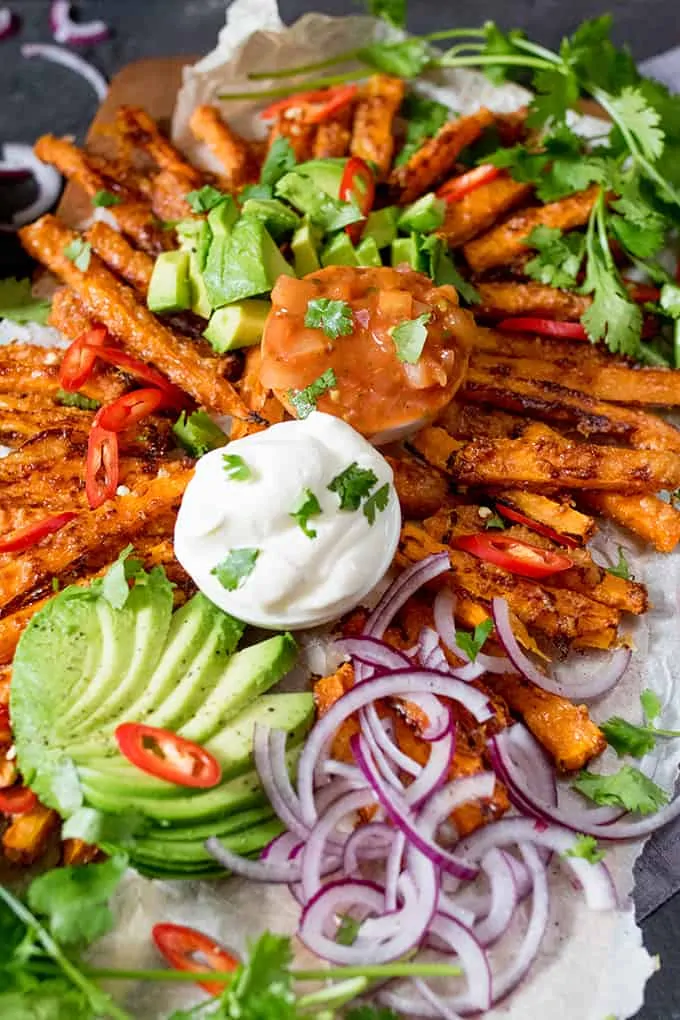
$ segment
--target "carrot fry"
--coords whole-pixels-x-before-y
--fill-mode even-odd
[[[470,192],[459,200],[451,203],[447,207],[445,220],[438,233],[451,249],[460,247],[478,235],[490,229],[499,218],[516,208],[528,199],[532,192],[531,185],[518,183],[508,176],[504,175],[495,180],[481,186]]]
[[[402,80],[377,73],[371,77],[362,89],[355,115],[350,148],[350,154],[376,166],[378,179],[382,180],[388,175],[391,166],[394,150],[394,120],[402,103],[406,87]]]
[[[239,135],[221,118],[218,110],[212,106],[204,104],[196,107],[191,115],[189,126],[195,138],[208,146],[221,165],[225,183],[229,190],[238,191],[246,183],[256,177],[257,160],[248,142]]]

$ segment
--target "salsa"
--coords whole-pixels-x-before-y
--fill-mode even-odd
[[[305,389],[332,369],[335,384],[315,398],[318,410],[341,417],[362,434],[375,438],[397,430],[407,431],[433,419],[451,400],[463,379],[476,326],[470,313],[459,307],[457,293],[451,285],[435,286],[427,276],[407,269],[331,266],[299,279],[281,276],[272,292],[272,309],[263,335],[261,382],[273,391],[292,414],[296,413],[289,394]],[[305,317],[310,300],[323,299],[346,302],[352,313],[352,333],[331,338],[322,329],[305,326]],[[421,316],[428,316],[426,340],[419,357],[413,363],[401,359],[392,330]]]

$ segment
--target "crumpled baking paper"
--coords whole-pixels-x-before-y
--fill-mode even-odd
[[[624,907],[620,912],[596,913],[589,911],[558,861],[552,865],[550,922],[539,958],[518,991],[486,1016],[511,1020],[546,1017],[568,1020],[623,1020],[634,1015],[642,1004],[645,983],[657,965],[644,948],[629,899],[633,883],[633,865],[644,844],[639,842],[610,848],[606,857]],[[173,123],[173,138],[191,157],[208,168],[219,169],[203,146],[197,145],[188,128],[189,115],[199,102],[217,103],[219,92],[266,88],[270,81],[248,82],[246,72],[280,69],[339,53],[385,35],[385,27],[366,17],[336,19],[309,13],[289,28],[283,28],[274,0],[234,0],[215,51],[185,72]],[[98,945],[92,961],[108,966],[133,967],[158,966],[150,935],[153,924],[161,920],[193,925],[240,952],[265,929],[293,933],[300,911],[286,889],[231,879],[211,883],[146,881],[130,872],[116,900],[117,928]],[[640,692],[650,686],[663,701],[662,726],[680,729],[676,625],[680,584],[680,555],[657,556],[605,523],[597,539],[598,549],[613,562],[618,544],[623,545],[635,577],[647,583],[654,608],[641,620],[632,621],[628,631],[637,648],[630,668],[618,689],[592,707],[598,720],[617,713],[633,721],[641,721]],[[513,84],[495,88],[483,75],[466,69],[433,73],[421,88],[463,114],[484,105],[502,113],[526,103],[527,93]],[[118,983],[111,990],[124,995],[132,1012],[145,1020],[163,1020],[171,1009],[197,1000],[193,990],[161,985],[130,985],[123,991]],[[680,743],[670,741],[661,745],[659,757],[642,762],[643,769],[670,792],[680,761]],[[263,103],[221,102],[222,113],[236,129],[251,137],[261,128],[254,116]],[[499,964],[512,956],[523,927],[519,914],[514,928],[501,943],[495,957]],[[617,769],[616,759],[604,757],[597,770]],[[587,132],[598,125],[586,117],[579,127]],[[569,666],[578,672],[585,661],[573,656]],[[318,667],[318,640],[312,650]],[[299,946],[300,958],[309,957]]]

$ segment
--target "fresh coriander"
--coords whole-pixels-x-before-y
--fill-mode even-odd
[[[451,257],[441,250],[430,275],[438,287],[449,284],[454,287],[463,301],[470,305],[481,304],[481,296],[475,287],[461,275]],[[438,241],[440,238],[431,238]]]
[[[173,427],[173,432],[180,445],[192,456],[198,458],[211,450],[219,448],[227,444],[228,438],[205,411],[196,411],[188,415],[183,411]]]
[[[358,462],[353,462],[330,482],[327,488],[338,495],[341,510],[354,511],[358,510],[363,500],[368,497],[378,481],[376,474],[370,469],[359,467]]]
[[[611,775],[598,775],[585,770],[581,772],[572,785],[578,791],[597,804],[621,807],[628,811],[645,815],[653,813],[669,802],[667,793],[635,767],[625,764],[618,772]]]
[[[382,512],[386,509],[389,502],[390,490],[389,482],[380,487],[375,493],[367,498],[363,504],[362,510],[364,515],[367,519],[370,526],[374,524],[378,512]]]
[[[143,574],[143,565],[141,561],[131,556],[133,545],[128,545],[120,554],[118,558],[101,578],[97,579],[90,588],[100,594],[115,610],[121,610],[126,604],[130,594],[130,582]]]
[[[474,662],[493,629],[493,623],[491,619],[486,619],[478,624],[472,633],[464,631],[456,631],[456,641],[460,647],[467,655],[470,661]]]
[[[661,713],[662,706],[661,701],[657,694],[652,690],[648,688],[640,694],[640,700],[647,723],[653,722]]]
[[[77,237],[64,247],[63,252],[64,256],[76,266],[81,272],[86,272],[90,264],[92,248],[91,244],[79,237]]]
[[[406,321],[392,328],[390,332],[395,345],[397,356],[400,361],[411,364],[417,363],[422,354],[427,338],[427,326],[432,314],[427,312],[420,315],[415,319]]]
[[[448,107],[441,103],[411,91],[406,96],[402,104],[400,113],[406,124],[406,135],[404,145],[396,160],[396,165],[403,165],[419,149],[423,142],[436,134],[452,115]]]
[[[353,945],[359,933],[362,922],[348,914],[342,915],[336,934],[335,940],[339,945],[349,946]]]
[[[223,462],[223,469],[227,477],[231,481],[247,481],[253,478],[253,473],[251,469],[244,459],[239,455],[225,453],[222,458]]]
[[[258,548],[241,547],[243,548],[232,549],[224,559],[211,570],[211,574],[216,576],[222,586],[228,591],[234,591],[241,587],[253,571],[260,552]]]
[[[384,20],[397,28],[405,28],[407,7],[406,0],[366,0],[366,8],[368,13],[373,16]]]
[[[194,213],[198,214],[210,212],[214,208],[226,200],[228,196],[224,193],[209,185],[205,185],[200,189],[189,192],[185,196],[186,201]]]
[[[274,141],[269,150],[261,171],[260,180],[260,185],[271,188],[287,173],[294,169],[297,162],[294,150],[289,140],[285,136],[280,136]]]
[[[593,836],[580,834],[577,838],[575,845],[570,849],[564,852],[564,857],[580,858],[585,860],[592,864],[596,864],[602,861],[606,855],[606,851],[599,848],[596,840]]]
[[[631,577],[629,564],[626,558],[623,548],[619,545],[618,550],[618,562],[613,566],[605,568],[608,573],[625,580],[630,580]]]
[[[97,208],[109,208],[121,204],[122,200],[120,197],[106,190],[102,189],[95,193],[92,199],[92,205]]]
[[[33,912],[46,917],[50,932],[63,946],[87,945],[113,928],[114,918],[108,904],[127,868],[127,855],[116,854],[105,861],[84,866],[73,866],[55,869],[39,876],[31,884],[28,895],[28,904]]]
[[[309,526],[309,522],[310,518],[321,516],[322,509],[318,499],[314,493],[307,487],[303,494],[302,500],[298,508],[289,514],[308,538],[313,539],[317,537],[317,531]]]
[[[544,284],[559,288],[570,288],[575,287],[585,253],[585,241],[582,235],[576,233],[564,234],[558,229],[545,226],[535,227],[526,239],[526,244],[537,250],[538,254],[524,265],[524,271],[527,276]]]
[[[83,394],[76,392],[68,392],[62,389],[58,389],[55,395],[56,402],[63,406],[76,408],[81,410],[92,411],[96,410],[101,406],[101,402],[96,399],[87,397]]]
[[[32,285],[30,279],[7,278],[0,281],[0,319],[9,319],[18,323],[34,322],[43,325],[47,322],[51,306],[51,302],[45,299],[34,297],[32,291]]]
[[[317,399],[329,390],[333,389],[338,383],[333,369],[329,368],[308,386],[301,390],[288,390],[288,397],[299,419],[304,419],[316,409]]]
[[[493,513],[484,520],[484,530],[504,530],[508,527],[507,523],[502,516],[497,513]]]
[[[599,725],[608,743],[615,751],[618,757],[629,755],[635,758],[641,758],[656,747],[656,736],[646,727],[633,724],[618,716],[614,716]]]
[[[326,336],[336,340],[339,336],[351,335],[354,330],[352,308],[346,301],[324,298],[318,298],[309,300],[303,324],[308,327],[321,329]]]

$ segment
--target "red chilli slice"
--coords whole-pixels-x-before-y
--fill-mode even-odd
[[[570,536],[560,533],[549,526],[536,521],[518,511],[499,502],[496,505],[497,512],[509,520],[522,525],[535,532],[558,543],[571,548],[576,548],[581,544],[575,539]]]
[[[178,387],[173,384],[161,373],[151,366],[131,356],[121,349],[107,345],[96,349],[95,356],[131,375],[137,379],[161,390],[166,396],[173,406],[179,409],[187,407],[189,400],[186,394]]]
[[[80,334],[71,344],[66,351],[59,370],[59,382],[61,387],[68,392],[75,392],[88,380],[94,369],[98,350],[104,346],[108,337],[107,330],[103,327],[95,327]]]
[[[167,403],[167,398],[161,390],[156,388],[143,388],[124,394],[109,404],[103,407],[98,414],[98,424],[102,429],[116,433],[121,432],[137,424],[142,420],[155,412]]]
[[[344,227],[346,232],[355,245],[360,240],[365,224],[365,220],[374,205],[376,185],[374,173],[365,161],[357,157],[351,157],[346,164],[341,181],[339,192],[340,201],[346,202],[355,201],[365,219]]]
[[[78,515],[74,512],[65,512],[13,531],[0,539],[0,553],[20,552],[30,548],[37,544],[45,537],[58,531]]]
[[[119,481],[119,447],[117,434],[101,427],[98,421],[99,411],[89,435],[86,465],[86,494],[90,508],[94,510],[115,496]]]
[[[478,188],[496,179],[502,172],[501,168],[488,164],[483,164],[448,181],[437,190],[437,196],[450,204],[461,199]]]
[[[26,787],[20,785],[16,785],[4,790],[0,790],[0,813],[10,815],[19,815],[26,814],[38,804],[38,800],[33,791]]]
[[[318,124],[329,119],[354,101],[358,94],[359,88],[357,84],[348,84],[326,89],[297,93],[272,103],[259,114],[259,118],[266,121],[274,120],[281,114],[289,110],[299,109],[304,112],[304,120],[310,124]]]
[[[172,967],[179,970],[193,972],[204,972],[208,970],[230,973],[236,970],[240,963],[237,957],[207,935],[192,928],[169,923],[163,923],[153,926],[152,935],[155,945]],[[214,982],[202,981],[197,983],[208,993],[217,996],[226,988],[226,982]],[[207,962],[202,962],[201,957]]]
[[[221,778],[221,767],[218,761],[204,748],[165,729],[134,722],[128,722],[116,727],[115,736],[121,754],[139,769],[155,777],[184,787],[208,789],[217,785]]]
[[[496,328],[502,332],[509,332],[532,333],[537,335],[582,341],[588,341],[589,337],[581,323],[544,319],[536,317],[514,317],[504,319],[497,324]]]
[[[507,536],[488,533],[478,533],[459,537],[454,540],[455,547],[517,575],[530,578],[539,579],[567,570],[574,565],[570,557],[550,550],[545,550]]]

